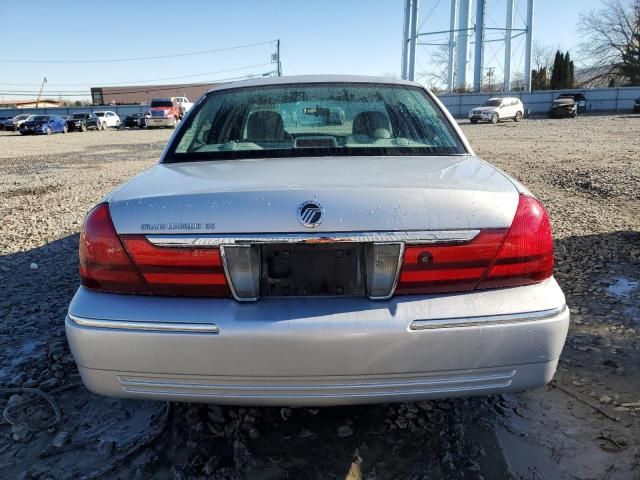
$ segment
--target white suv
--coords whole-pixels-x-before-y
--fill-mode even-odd
[[[98,116],[101,123],[102,129],[104,129],[107,127],[114,127],[118,128],[121,122],[120,118],[115,112],[111,111],[96,111],[94,115]]]
[[[477,107],[471,110],[468,115],[469,120],[474,124],[480,121],[485,121],[493,123],[497,123],[501,120],[508,119],[512,119],[518,123],[524,116],[524,107],[522,103],[518,98],[507,97],[505,98],[492,98],[486,101],[481,107]]]

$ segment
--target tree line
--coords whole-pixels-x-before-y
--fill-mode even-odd
[[[626,85],[633,86],[640,85],[640,0],[604,0],[602,7],[580,14],[578,29],[582,40],[578,48],[578,54],[585,66],[581,69],[580,84],[586,86],[607,86]],[[532,90],[559,89],[573,88],[576,84],[575,66],[568,52],[556,51],[552,66],[550,62],[551,56],[548,48],[539,47],[534,54],[537,65],[532,71]]]
[[[568,51],[564,53],[557,49],[555,56],[552,69],[548,71],[547,66],[540,66],[532,71],[531,82],[532,90],[562,89],[573,88],[575,83],[575,70],[574,63],[571,59]]]

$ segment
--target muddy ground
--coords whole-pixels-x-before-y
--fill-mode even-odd
[[[522,394],[403,404],[318,409],[241,408],[117,400],[95,396],[82,387],[65,339],[63,325],[66,308],[77,284],[77,237],[85,211],[120,182],[154,163],[170,132],[165,130],[91,132],[33,138],[0,131],[0,411],[0,478],[156,478],[343,479],[357,450],[363,478],[372,479],[627,479],[640,478],[640,372],[640,116],[582,116],[574,120],[530,120],[489,125],[462,125],[476,152],[525,183],[549,208],[556,237],[556,275],[564,289],[572,314],[570,333],[553,383],[544,388]]]

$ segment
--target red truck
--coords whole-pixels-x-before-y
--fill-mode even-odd
[[[150,128],[157,127],[168,127],[175,128],[185,112],[183,105],[184,101],[179,101],[179,99],[187,99],[184,97],[172,97],[168,98],[155,98],[151,100],[149,110],[151,116],[146,119],[146,126]]]

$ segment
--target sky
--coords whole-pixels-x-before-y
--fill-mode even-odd
[[[280,39],[282,68],[285,75],[333,73],[400,76],[404,0],[284,0],[182,1],[112,0],[101,2],[58,0],[51,2],[21,2],[13,0],[0,0],[0,22],[3,40],[0,44],[0,99],[33,97],[46,75],[45,97],[89,98],[89,86],[206,82],[274,71],[274,65],[269,63],[276,46],[272,40]],[[600,7],[601,0],[537,0],[535,7],[534,38],[539,44],[573,50],[579,42],[576,26],[580,12]],[[421,32],[448,29],[450,0],[420,0]],[[168,55],[229,48],[245,45],[253,45],[231,50],[161,59],[119,62],[47,63],[19,63],[6,60],[41,60],[52,61],[121,59]],[[488,25],[504,25],[504,0],[487,0]],[[417,58],[418,72],[429,72],[433,65],[432,47],[420,47]],[[490,50],[485,50],[485,66],[494,66],[500,76],[503,56],[499,47],[492,45]],[[522,66],[523,37],[514,42],[514,68]],[[526,0],[516,0],[517,8],[524,12]]]

